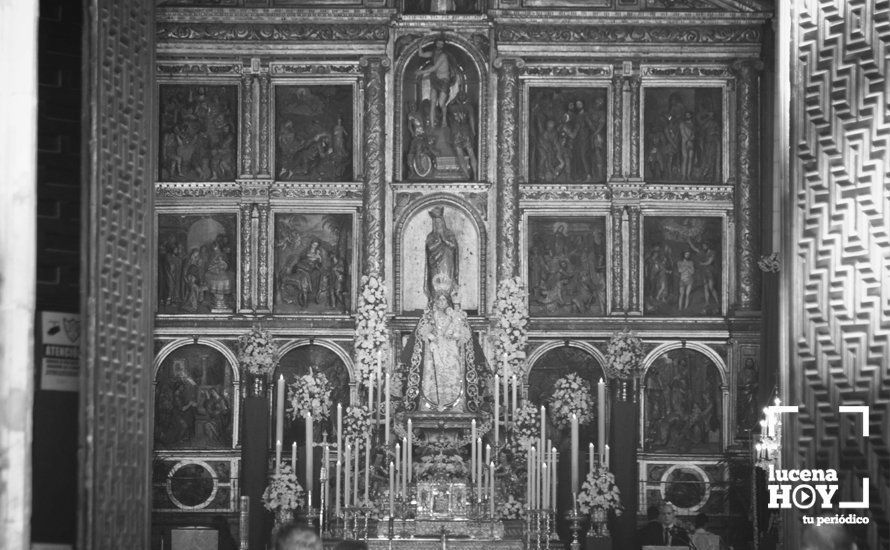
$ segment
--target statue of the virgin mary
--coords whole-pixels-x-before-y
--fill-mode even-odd
[[[465,313],[452,302],[452,280],[440,275],[433,278],[434,296],[415,329],[414,347],[410,359],[408,398],[419,411],[460,412],[475,409],[478,400],[472,333]]]

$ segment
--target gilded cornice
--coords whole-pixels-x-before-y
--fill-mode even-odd
[[[207,23],[157,22],[156,35],[158,41],[239,41],[262,42],[320,42],[343,41],[347,42],[366,41],[386,41],[389,36],[389,27],[381,24],[355,23],[306,23],[302,24],[286,23],[229,23],[223,22]]]
[[[648,26],[626,25],[566,25],[560,26],[544,25],[518,24],[498,27],[496,31],[497,40],[501,43],[570,43],[649,44],[759,44],[762,40],[762,32],[758,26],[716,26],[652,25]]]

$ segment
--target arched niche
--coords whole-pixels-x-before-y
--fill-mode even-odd
[[[395,248],[399,251],[395,259],[396,283],[396,309],[401,312],[419,314],[427,307],[428,299],[424,289],[426,284],[427,241],[433,229],[433,215],[442,215],[448,229],[453,233],[458,245],[458,282],[457,297],[461,308],[471,315],[484,311],[486,234],[484,224],[476,211],[458,198],[443,194],[435,194],[409,207],[397,222]]]
[[[722,452],[725,445],[727,391],[725,366],[713,349],[699,344],[670,344],[664,345],[652,352],[646,361],[641,388],[641,408],[643,416],[641,439],[643,449],[648,452],[678,454],[714,454]]]
[[[394,177],[395,181],[484,181],[487,170],[487,132],[488,106],[487,87],[488,73],[483,54],[465,38],[453,33],[443,32],[421,37],[407,45],[395,63],[395,119],[396,123]],[[455,114],[459,111],[472,114],[473,131],[467,141],[475,154],[477,166],[469,178],[466,173],[469,163],[462,167],[455,147],[460,141],[450,129],[458,126]],[[447,56],[452,75],[447,83],[431,79],[422,72],[432,64],[437,53],[437,44],[442,41],[441,52]],[[425,164],[415,164],[412,159],[417,157],[418,148],[411,143],[417,135],[417,125],[423,127],[424,137],[430,137],[429,144],[432,156],[436,158],[428,173],[424,173]],[[447,128],[441,125],[442,112],[440,108],[431,109],[431,98],[444,91],[447,96],[445,114],[450,120]],[[461,91],[466,95],[466,100],[458,96]],[[464,149],[463,158],[469,156]],[[431,113],[435,119],[434,123],[430,118]]]
[[[157,356],[154,367],[155,394],[154,403],[154,446],[155,450],[190,449],[229,449],[235,447],[238,443],[239,376],[234,355],[223,344],[211,340],[179,340],[167,345]]]
[[[321,340],[299,340],[281,347],[281,356],[273,379],[272,390],[272,411],[277,411],[277,393],[274,389],[280,376],[284,376],[286,385],[283,439],[282,444],[288,450],[293,441],[301,445],[305,439],[305,421],[301,418],[291,420],[289,410],[290,385],[299,377],[309,373],[310,367],[315,374],[321,373],[326,376],[331,386],[331,394],[332,406],[328,420],[320,424],[315,422],[315,428],[320,439],[322,431],[327,431],[330,442],[335,435],[336,409],[338,403],[342,404],[344,411],[351,401],[352,364],[344,350],[332,342]],[[273,414],[272,424],[274,433],[277,420]]]

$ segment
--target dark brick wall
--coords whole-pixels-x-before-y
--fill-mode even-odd
[[[80,2],[71,0],[41,0],[38,44],[37,269],[36,301],[38,313],[42,310],[78,312],[80,297],[79,285],[81,220],[81,66],[83,7]],[[77,513],[77,465],[78,393],[41,390],[38,364],[34,408],[32,541],[74,544],[76,537]]]

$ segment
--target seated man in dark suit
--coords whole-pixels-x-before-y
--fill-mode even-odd
[[[689,546],[690,541],[688,531],[676,523],[676,510],[672,503],[668,502],[664,502],[658,509],[657,521],[652,519],[652,509],[646,512],[651,521],[644,528],[640,530],[639,535],[641,546]]]

